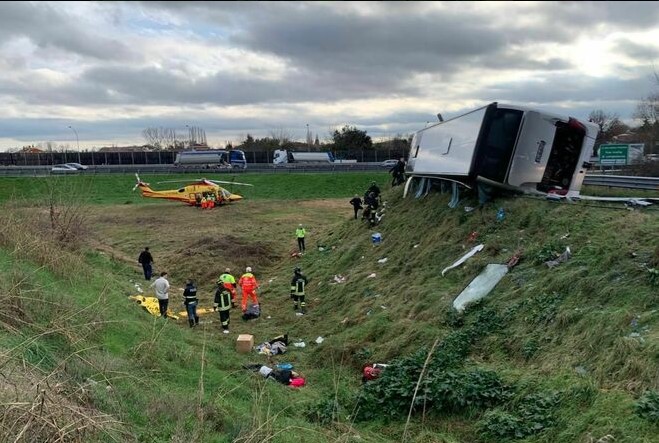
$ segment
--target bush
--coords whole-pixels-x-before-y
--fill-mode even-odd
[[[519,439],[538,434],[555,424],[555,417],[553,413],[558,404],[560,397],[557,392],[526,395],[511,411],[497,409],[488,411],[478,425],[485,438],[495,441],[500,441],[504,439]]]
[[[339,420],[340,406],[334,397],[326,399],[322,400],[308,407],[304,414],[309,421],[324,425],[328,425]]]
[[[659,392],[655,391],[646,391],[635,404],[635,411],[637,415],[653,423],[659,424]]]

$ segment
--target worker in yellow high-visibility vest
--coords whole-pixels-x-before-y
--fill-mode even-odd
[[[299,224],[298,228],[296,230],[296,235],[298,244],[299,252],[304,254],[305,250],[305,236],[306,232],[302,224]]]

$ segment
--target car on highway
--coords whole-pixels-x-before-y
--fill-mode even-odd
[[[83,165],[79,163],[65,163],[65,166],[69,166],[74,168],[77,170],[87,170],[88,168],[88,166]]]
[[[394,159],[388,159],[390,160],[386,160],[381,163],[381,166],[387,168],[391,168],[397,164],[398,160]]]
[[[80,172],[80,170],[69,164],[57,164],[59,165],[54,165],[51,169],[51,173],[54,174],[74,174]]]

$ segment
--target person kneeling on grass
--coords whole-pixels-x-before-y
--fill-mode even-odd
[[[214,304],[214,310],[219,311],[220,320],[222,325],[224,335],[229,333],[230,312],[231,306],[231,294],[229,290],[223,286],[219,286],[215,293]]]

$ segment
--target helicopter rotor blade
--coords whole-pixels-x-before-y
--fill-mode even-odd
[[[206,180],[213,183],[218,183],[234,185],[253,186],[254,186],[253,184],[249,184],[245,183],[237,182],[221,181],[217,180]]]

